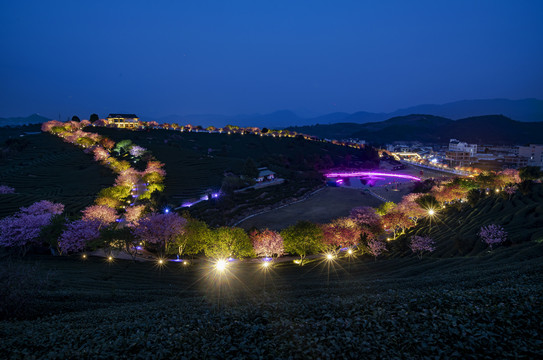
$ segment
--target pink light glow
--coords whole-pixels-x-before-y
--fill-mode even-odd
[[[417,177],[409,175],[401,174],[394,174],[374,172],[352,172],[348,173],[347,172],[343,173],[333,173],[325,174],[325,176],[329,178],[340,177],[351,177],[374,176],[383,176],[400,178],[418,181],[421,181],[421,179]]]

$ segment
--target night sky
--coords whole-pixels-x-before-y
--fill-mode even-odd
[[[94,111],[103,117],[110,112],[128,112],[146,116],[162,116],[172,114],[216,114],[265,113],[289,108],[305,117],[338,111],[350,112],[359,111],[387,112],[424,103],[442,103],[465,99],[506,98],[543,98],[543,1],[438,1],[134,1],[46,1],[2,0],[0,6],[0,116],[25,116],[36,112],[51,118],[76,114],[85,119]]]

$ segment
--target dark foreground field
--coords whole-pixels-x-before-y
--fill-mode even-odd
[[[48,286],[17,291],[20,282],[3,285],[4,303],[7,290],[20,296],[22,304],[9,304],[19,313],[28,316],[27,320],[6,320],[0,323],[0,358],[261,358],[265,359],[354,358],[535,358],[543,353],[542,331],[543,311],[543,245],[525,243],[477,256],[419,260],[415,257],[377,261],[364,257],[350,262],[344,259],[330,266],[315,261],[301,268],[291,263],[280,264],[269,273],[263,273],[255,263],[234,264],[228,274],[217,282],[208,277],[209,271],[202,263],[188,267],[173,263],[160,270],[151,263],[116,262],[110,266],[101,259],[89,259],[36,257],[23,261],[43,277],[48,276]],[[20,269],[21,263],[2,261],[2,269]]]

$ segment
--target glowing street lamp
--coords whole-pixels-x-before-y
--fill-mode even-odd
[[[83,259],[86,259],[87,257],[86,253],[85,255],[84,253],[82,256]]]
[[[348,249],[347,253],[348,255],[352,255],[353,254],[353,250],[352,249]]]
[[[215,264],[215,269],[219,272],[224,272],[226,268],[227,264],[227,260],[223,259],[219,259]]]
[[[333,260],[334,259],[334,255],[331,253],[327,253],[326,255],[326,259],[329,261]]]
[[[434,216],[435,214],[435,210],[433,209],[429,209],[428,211],[428,215],[430,216]]]
[[[113,261],[113,257],[112,256],[108,256],[108,261],[111,262]]]

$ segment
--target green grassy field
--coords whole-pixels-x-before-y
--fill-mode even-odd
[[[82,209],[93,202],[98,190],[113,185],[114,177],[110,171],[92,160],[90,155],[84,154],[82,150],[70,144],[64,143],[58,138],[49,134],[41,133],[22,137],[27,145],[20,151],[12,151],[7,156],[0,159],[0,184],[7,185],[15,188],[16,194],[0,195],[0,217],[12,214],[22,206],[27,206],[39,200],[48,200],[65,204],[67,213],[74,216]]]
[[[213,281],[206,266],[199,264],[184,268],[179,264],[170,264],[160,269],[151,263],[116,262],[110,265],[99,259],[35,257],[23,260],[24,264],[36,266],[36,273],[48,276],[50,286],[41,291],[33,290],[25,309],[28,319],[0,321],[0,356],[6,359],[26,357],[49,358],[230,358],[403,358],[411,359],[430,358],[534,358],[543,353],[542,331],[543,311],[543,248],[541,244],[525,243],[478,256],[419,260],[414,257],[375,261],[367,257],[350,260],[341,259],[332,265],[314,261],[301,268],[291,263],[278,264],[270,273],[263,273],[255,263],[232,264],[222,281]]]

